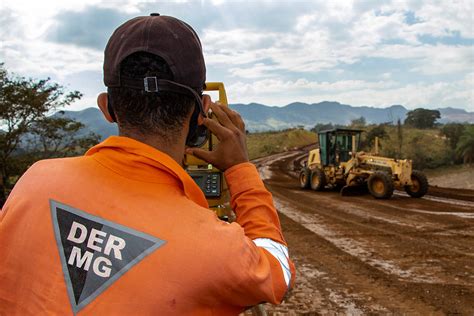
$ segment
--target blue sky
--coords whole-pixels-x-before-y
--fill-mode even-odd
[[[48,77],[72,90],[84,92],[84,98],[67,108],[76,110],[95,105],[96,95],[105,89],[102,82],[103,50],[109,37],[115,28],[130,18],[155,12],[180,18],[193,26],[202,40],[207,67],[207,81],[224,81],[231,104],[256,102],[276,106],[282,106],[295,101],[313,103],[329,100],[358,106],[365,105],[379,107],[401,104],[410,109],[418,107],[435,108],[452,106],[474,112],[474,37],[473,4],[470,0],[448,1],[433,0],[295,1],[136,1],[132,0],[108,1],[89,0],[75,1],[40,1],[2,0],[0,4],[0,59],[10,72],[23,76],[38,78]]]

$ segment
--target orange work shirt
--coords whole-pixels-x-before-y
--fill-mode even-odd
[[[288,253],[271,195],[265,188],[254,165],[245,162],[228,169],[225,174],[231,195],[231,204],[237,216],[236,222],[229,224],[220,220],[208,207],[204,194],[184,169],[170,157],[154,148],[130,138],[113,136],[91,149],[82,157],[46,160],[35,163],[20,179],[12,191],[0,215],[0,315],[53,314],[127,315],[140,314],[170,315],[174,314],[215,315],[238,314],[245,307],[263,302],[280,303],[294,279],[294,266],[288,257]]]

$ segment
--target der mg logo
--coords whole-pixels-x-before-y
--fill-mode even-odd
[[[97,256],[93,261],[94,252],[103,253],[105,256],[109,256],[112,251],[115,258],[122,261],[121,251],[125,248],[126,244],[125,240],[117,236],[115,236],[93,228],[89,233],[86,226],[74,221],[73,222],[67,240],[77,244],[81,244],[87,241],[86,245],[89,250],[86,250],[83,254],[80,247],[73,246],[68,262],[69,265],[74,265],[79,268],[82,268],[88,272],[92,262],[93,273],[101,277],[109,277],[111,272],[112,263],[111,260],[103,256]],[[105,246],[100,246],[105,243]]]
[[[130,269],[136,265],[143,259],[160,247],[164,245],[165,241],[158,238],[131,228],[113,222],[61,203],[52,200],[50,201],[53,226],[67,289],[73,312],[76,313],[92,301]]]

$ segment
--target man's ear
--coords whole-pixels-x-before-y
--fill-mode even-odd
[[[208,95],[203,95],[202,98],[203,111],[207,114],[210,108],[211,102],[212,102],[210,96]],[[198,125],[202,125],[203,119],[202,114],[199,114],[198,121]]]
[[[114,123],[114,121],[108,109],[108,96],[106,92],[102,92],[104,93],[100,93],[97,98],[97,102],[98,106],[103,114],[106,120],[111,123]]]

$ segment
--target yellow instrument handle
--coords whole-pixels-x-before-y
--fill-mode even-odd
[[[224,86],[225,85],[221,82],[207,82],[206,85],[206,87],[204,91],[219,91],[219,102],[223,105],[227,106],[228,104],[228,102],[226,92]]]

